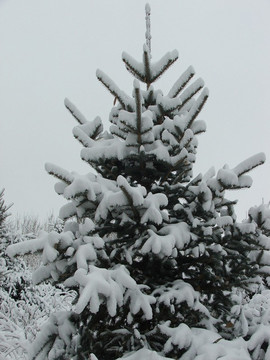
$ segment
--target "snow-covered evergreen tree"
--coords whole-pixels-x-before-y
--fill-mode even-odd
[[[225,199],[226,190],[248,188],[253,182],[247,173],[265,161],[265,154],[258,154],[231,168],[226,165],[216,173],[214,168],[193,178],[192,170],[198,143],[197,136],[206,131],[206,124],[197,118],[209,96],[202,79],[191,81],[195,74],[193,67],[189,67],[177,80],[167,94],[153,88],[153,84],[178,58],[177,50],[168,53],[154,63],[151,55],[150,6],[146,5],[146,41],[141,62],[124,52],[121,59],[134,78],[132,97],[120,89],[111,78],[100,70],[96,73],[99,81],[108,89],[116,100],[109,116],[111,128],[104,132],[100,117],[89,122],[68,99],[64,104],[78,122],[72,133],[84,146],[80,156],[94,169],[84,176],[46,163],[46,171],[59,179],[55,191],[69,201],[60,211],[60,217],[66,221],[63,233],[43,232],[37,239],[9,246],[9,256],[42,250],[43,265],[33,274],[35,284],[50,279],[76,291],[78,295],[73,308],[68,312],[54,313],[31,348],[31,359],[118,359],[128,354],[127,359],[196,359],[198,346],[204,345],[206,339],[214,345],[213,360],[221,356],[218,341],[224,337],[222,348],[226,356],[227,342],[235,336],[235,325],[239,315],[230,310],[237,301],[234,290],[241,288],[248,292],[255,292],[262,282],[262,274],[269,272],[269,256],[263,240],[258,234],[258,223],[251,216],[248,222],[238,223],[234,210],[235,202]],[[249,358],[247,351],[241,350],[235,359]]]

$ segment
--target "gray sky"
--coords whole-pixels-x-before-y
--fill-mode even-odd
[[[44,171],[44,162],[52,162],[72,171],[87,173],[91,168],[80,159],[80,144],[72,137],[72,129],[76,123],[63,105],[64,98],[68,97],[90,121],[99,114],[108,127],[108,116],[114,100],[104,87],[96,80],[95,72],[98,67],[109,75],[122,89],[130,93],[133,80],[121,60],[121,52],[125,50],[140,61],[145,32],[144,11],[145,1],[139,0],[0,0],[0,95],[1,117],[0,140],[0,187],[5,187],[5,200],[14,203],[12,214],[35,214],[44,217],[53,210],[56,215],[60,206],[66,202],[54,192],[55,180]],[[205,172],[213,165],[217,170],[226,163],[233,167],[253,154],[263,151],[267,157],[267,163],[252,172],[253,184],[251,189],[231,193],[230,197],[239,199],[238,212],[241,220],[249,207],[270,200],[270,113],[269,109],[270,59],[270,0],[173,0],[167,1],[156,0],[151,2],[152,50],[153,60],[176,48],[179,52],[179,59],[173,66],[154,86],[166,92],[182,72],[190,65],[194,66],[198,77],[202,77],[210,91],[210,98],[199,118],[207,122],[207,132],[199,137],[199,146],[194,175]]]

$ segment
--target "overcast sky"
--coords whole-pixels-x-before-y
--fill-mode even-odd
[[[72,137],[72,128],[77,124],[62,103],[67,96],[90,121],[99,114],[108,127],[108,115],[113,104],[113,98],[96,79],[95,72],[98,67],[109,75],[124,91],[131,92],[133,80],[121,60],[122,50],[141,60],[145,29],[144,0],[0,0],[0,109],[1,113],[0,144],[0,188],[4,186],[6,203],[13,202],[12,214],[32,214],[44,217],[52,211],[57,215],[60,207],[65,203],[54,191],[55,180],[44,171],[44,162],[52,162],[71,171],[86,173],[91,169],[79,157],[81,145]],[[199,118],[207,122],[207,132],[199,137],[199,145],[194,175],[205,172],[213,165],[217,170],[225,164],[233,167],[253,154],[263,151],[267,157],[266,164],[252,171],[253,185],[251,189],[231,193],[228,197],[239,199],[238,212],[240,218],[244,217],[249,207],[270,200],[270,89],[270,0],[169,0],[152,0],[151,4],[152,50],[153,60],[176,48],[179,52],[179,59],[155,85],[166,93],[177,78],[189,65],[193,65],[198,77],[202,77],[210,91],[210,98]]]

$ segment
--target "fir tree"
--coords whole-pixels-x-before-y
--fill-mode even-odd
[[[256,222],[238,223],[234,210],[235,202],[225,199],[226,190],[248,188],[253,183],[247,173],[265,161],[265,154],[258,154],[232,168],[226,165],[216,173],[212,168],[204,175],[193,176],[192,170],[198,145],[197,136],[207,130],[204,121],[197,119],[209,95],[202,78],[190,83],[195,74],[193,67],[189,67],[177,80],[166,96],[152,85],[178,58],[177,51],[168,52],[158,62],[153,62],[151,54],[150,7],[146,4],[146,41],[141,62],[124,52],[121,58],[134,79],[132,97],[122,91],[109,76],[98,69],[97,78],[116,99],[109,116],[111,128],[104,132],[100,117],[89,122],[69,100],[65,99],[65,105],[79,124],[73,130],[74,135],[84,146],[80,156],[95,170],[83,176],[46,163],[46,171],[60,180],[55,187],[56,192],[70,201],[60,209],[60,217],[66,221],[64,231],[59,234],[55,232],[44,233],[37,239],[8,247],[10,256],[39,250],[43,251],[43,265],[34,274],[34,283],[50,279],[76,291],[78,295],[72,311],[52,314],[50,320],[32,346],[31,359],[117,359],[130,353],[127,359],[194,359],[197,354],[194,346],[201,331],[211,331],[215,341],[221,337],[231,340],[234,336],[234,325],[236,317],[231,311],[236,299],[231,295],[236,287],[253,293],[262,281],[261,274],[269,271],[268,260],[263,256],[265,249],[257,234]]]

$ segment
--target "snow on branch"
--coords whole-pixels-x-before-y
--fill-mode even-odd
[[[146,189],[142,186],[132,187],[128,182],[123,176],[119,175],[117,179],[117,185],[123,190],[121,191],[125,191],[125,196],[127,192],[129,194],[129,198],[131,201],[133,206],[138,206],[142,205],[144,201],[144,197],[146,194]]]
[[[144,201],[143,195],[144,197],[146,194],[146,189],[142,186],[134,188],[129,185],[127,181],[124,177],[120,175],[117,179],[118,186],[119,186],[126,198],[129,205],[132,210],[134,217],[137,221],[140,219],[140,215],[136,206],[142,205]]]
[[[148,231],[149,237],[144,244],[141,250],[143,254],[151,252],[157,254],[162,257],[173,256],[175,247],[176,248],[181,251],[187,243],[188,244],[191,238],[191,235],[189,227],[186,223],[182,222],[177,224],[172,224],[165,226],[157,233],[149,229]]]
[[[77,215],[77,209],[73,201],[62,206],[59,212],[59,218],[63,220],[66,220],[71,218],[76,215]]]
[[[184,160],[188,158],[188,150],[187,152],[186,148],[183,148],[178,155],[176,155],[172,157],[171,158],[171,163],[174,168],[177,168],[178,165],[184,162]]]
[[[68,311],[59,311],[50,315],[49,321],[44,325],[43,324],[42,330],[38,335],[31,346],[30,345],[29,358],[30,360],[41,359],[45,359],[46,354],[49,353],[50,349],[53,347],[57,337],[61,339],[62,343],[61,345],[66,344],[64,345],[69,346],[71,341],[72,335],[76,333],[76,330],[72,321],[72,313]]]
[[[142,186],[132,187],[123,176],[119,175],[117,179],[117,187],[113,188],[113,187],[108,188],[107,190],[103,192],[103,196],[97,208],[95,213],[95,217],[96,221],[100,221],[100,219],[105,219],[109,211],[112,213],[115,210],[118,214],[119,210],[119,207],[129,207],[132,211],[137,221],[139,218],[139,213],[136,207],[142,205],[146,194],[146,189]]]
[[[217,179],[224,189],[234,189],[249,188],[252,184],[252,180],[250,176],[242,176],[238,177],[234,170],[229,168],[226,164],[223,168],[218,171],[217,175]]]
[[[256,167],[263,164],[265,162],[266,158],[264,153],[259,153],[257,154],[252,156],[239,164],[233,169],[234,173],[238,176],[240,176],[250,171]]]
[[[162,223],[164,219],[164,215],[161,209],[161,208],[165,207],[168,203],[168,199],[166,195],[162,193],[160,193],[152,194],[150,191],[146,197],[144,201],[143,206],[146,209],[141,219],[141,224],[149,222],[156,224],[160,224]]]
[[[171,323],[167,321],[163,324],[159,326],[161,332],[169,338],[165,345],[164,349],[165,353],[169,353],[175,347],[186,350],[182,358],[186,360],[196,359],[197,360],[204,360],[208,359],[215,360],[219,359],[249,360],[251,359],[247,349],[248,345],[242,337],[232,340],[226,340],[220,336],[218,332],[213,331],[197,327],[189,328],[186,324],[182,323],[176,327],[174,326],[170,327]],[[267,335],[261,338],[263,342]],[[252,346],[249,347],[253,350]]]
[[[138,62],[132,57],[125,52],[123,52],[122,57],[128,71],[129,71],[138,79],[147,84],[148,87],[164,73],[178,58],[178,54],[177,50],[174,50],[165,54],[160,60],[155,63],[151,63],[150,59],[151,59],[150,53],[148,47],[144,44],[143,53],[143,63]]]
[[[101,119],[98,115],[93,121],[90,121],[86,124],[80,126],[80,127],[90,138],[95,139],[103,131],[103,127]]]
[[[85,124],[77,126],[73,129],[73,133],[74,137],[80,141],[84,147],[89,147],[93,146],[94,142],[93,140],[95,140],[99,134],[103,131],[103,126],[100,117],[96,117],[93,121],[87,121]]]
[[[76,139],[85,147],[89,147],[93,146],[94,142],[86,133],[77,126],[78,127],[73,128],[73,134]]]
[[[204,88],[199,97],[194,104],[191,109],[186,116],[185,121],[185,129],[189,128],[192,124],[202,109],[207,100],[209,96],[209,92],[207,88]]]
[[[122,55],[122,59],[125,64],[128,71],[135,77],[143,82],[145,82],[145,74],[143,64],[134,59],[134,58],[125,52],[123,52]]]
[[[99,69],[96,71],[96,75],[98,79],[110,92],[114,97],[118,99],[119,102],[124,109],[134,109],[134,106],[131,98],[122,91],[113,81],[110,77],[100,70]]]
[[[193,123],[191,126],[191,130],[192,130],[194,135],[197,135],[201,133],[206,131],[206,125],[205,121],[201,120],[198,120],[194,122]]]
[[[119,139],[115,138],[111,139],[100,139],[102,140],[96,142],[95,146],[90,148],[83,148],[81,151],[81,157],[82,159],[90,164],[94,164],[105,158],[109,159],[113,159],[115,158],[121,160],[124,158],[126,151],[125,143]]]
[[[194,308],[198,310],[197,306],[200,301],[199,297],[199,293],[188,283],[180,279],[173,282],[171,287],[169,288],[164,287],[156,291],[161,293],[158,299],[158,303],[162,303],[168,307],[173,303],[177,305],[183,303],[187,303],[189,307]],[[201,304],[201,309],[205,314],[209,316],[209,312],[206,307]]]
[[[182,149],[187,147],[187,146],[194,137],[193,131],[190,129],[186,129],[183,135],[179,144],[180,148]]]
[[[101,191],[101,187],[98,183],[96,177],[92,174],[91,173],[84,175],[74,174],[74,179],[70,185],[66,187],[64,191],[64,195],[66,199],[70,199],[75,198],[83,194],[87,194],[87,196],[88,200],[95,201],[96,199],[96,195]]]
[[[172,112],[179,109],[181,107],[182,103],[182,99],[178,98],[172,98],[164,96],[160,94],[158,94],[156,102],[161,108],[164,113],[168,112]]]
[[[50,174],[63,181],[67,184],[71,184],[74,179],[74,177],[71,173],[64,169],[58,166],[51,163],[46,163],[45,166],[46,171]]]
[[[245,174],[265,162],[265,153],[259,153],[249,158],[242,162],[233,169],[231,169],[226,165],[218,171],[217,178],[220,184],[226,189],[235,189],[248,188],[252,185],[252,181],[251,177]]]
[[[178,59],[178,52],[177,50],[173,50],[173,51],[166,53],[158,62],[154,63],[151,64],[151,79],[150,83],[154,82],[156,80]]]
[[[148,231],[149,237],[143,246],[141,250],[142,254],[147,254],[145,253],[151,252],[155,254],[159,254],[159,256],[172,256],[172,253],[175,246],[175,237],[169,234],[167,235],[160,235],[156,234],[153,230],[149,229]]]
[[[167,321],[163,324],[158,326],[161,332],[162,333],[169,337],[164,347],[165,353],[168,353],[176,346],[181,349],[188,349],[190,346],[192,342],[192,334],[191,330],[186,324],[182,323],[176,327],[172,328],[168,326],[171,323]]]
[[[145,288],[145,286],[138,285],[135,281],[129,274],[128,270],[122,265],[114,269],[110,270],[103,268],[99,268],[93,265],[89,265],[89,272],[81,268],[76,271],[74,275],[74,279],[81,287],[81,291],[80,296],[75,308],[75,312],[79,314],[83,311],[88,304],[91,313],[97,313],[102,303],[106,303],[108,312],[112,317],[116,315],[117,311],[117,307],[121,307],[125,303],[129,302],[130,310],[132,314],[136,314],[141,310],[142,310],[147,320],[152,318],[152,313],[151,304],[155,303],[155,298],[151,296],[142,293],[141,288]]]
[[[131,314],[135,315],[140,312],[141,309],[143,313],[146,320],[151,320],[153,317],[153,313],[151,305],[156,303],[156,301],[155,297],[150,295],[145,294],[140,290],[146,288],[149,288],[145,285],[137,285],[137,289],[128,289],[124,298],[125,302],[130,302],[130,310]]]
[[[174,98],[175,97],[179,94],[190,80],[195,74],[195,71],[193,67],[191,65],[179,78],[175,83],[171,89],[168,94],[168,97]]]
[[[184,91],[180,97],[180,98],[182,102],[182,106],[186,104],[191,98],[203,88],[204,84],[204,83],[203,79],[199,78]]]
[[[248,348],[249,350],[254,352],[255,353],[259,353],[263,346],[263,344],[266,344],[267,348],[265,355],[265,359],[269,358],[270,352],[269,340],[270,336],[270,329],[269,324],[265,325],[266,324],[261,324],[257,331],[253,334],[252,335],[248,342]]]
[[[84,116],[75,106],[68,98],[65,98],[64,103],[66,107],[77,121],[81,124],[83,124],[87,122],[87,120]]]
[[[39,237],[38,239],[31,239],[23,242],[19,242],[15,244],[9,245],[7,248],[7,255],[12,258],[19,255],[22,255],[39,251],[43,250],[47,240],[47,235],[49,235],[45,232],[42,232]]]
[[[165,357],[157,353],[156,351],[150,350],[146,348],[143,348],[135,352],[131,352],[130,355],[125,355],[125,356],[118,359],[119,360],[161,360],[174,360],[171,358]]]

